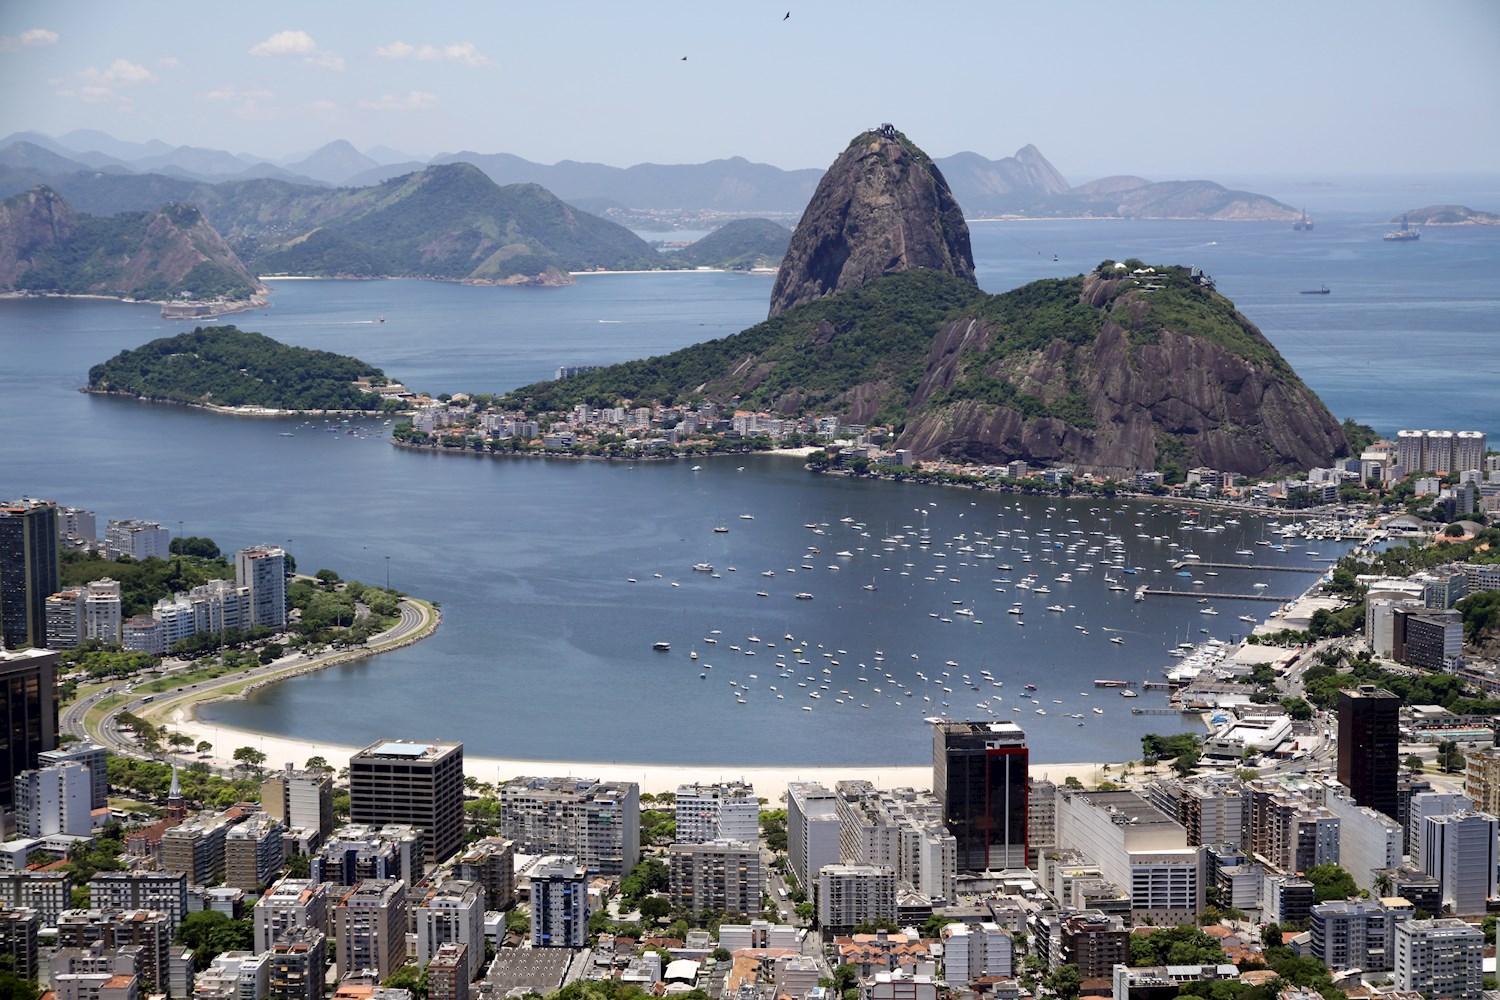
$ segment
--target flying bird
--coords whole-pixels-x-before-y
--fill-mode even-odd
[[[680,61],[687,61],[687,57],[685,56],[683,57],[681,57]]]
[[[784,21],[789,19],[791,15],[789,10],[785,15],[783,19]]]

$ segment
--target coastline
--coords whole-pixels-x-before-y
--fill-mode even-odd
[[[242,417],[263,418],[347,416],[380,416],[384,417],[409,416],[412,411],[352,410],[324,409],[310,410],[294,410],[259,407],[230,407],[140,396],[131,393],[97,390],[87,386],[79,388],[79,392],[90,395],[115,397],[156,405],[169,405],[201,410],[216,414]]]
[[[520,776],[576,776],[638,782],[642,793],[675,792],[680,784],[742,780],[754,784],[758,795],[776,804],[791,781],[819,781],[830,787],[839,780],[864,779],[882,788],[931,787],[932,769],[930,764],[772,766],[721,764],[655,764],[620,761],[557,761],[475,755],[465,752],[465,774],[481,781],[497,782]],[[350,755],[363,748],[339,742],[289,738],[206,722],[183,714],[169,723],[173,729],[214,745],[215,758],[228,762],[235,747],[250,746],[265,752],[267,770],[277,770],[290,762],[300,767],[312,756],[322,756],[337,770],[347,766]],[[1119,774],[1121,763],[1080,762],[1030,765],[1031,775],[1062,783],[1070,775],[1088,784]]]

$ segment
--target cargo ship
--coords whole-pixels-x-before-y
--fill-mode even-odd
[[[1314,221],[1310,219],[1304,209],[1299,219],[1294,222],[1292,227],[1294,231],[1310,231],[1314,229]]]
[[[1403,215],[1400,229],[1384,233],[1383,240],[1392,242],[1413,241],[1420,239],[1421,234],[1419,230],[1412,229],[1408,226],[1407,217]]]

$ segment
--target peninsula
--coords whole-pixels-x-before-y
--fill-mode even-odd
[[[1393,223],[1400,223],[1404,220],[1410,225],[1429,227],[1483,225],[1500,225],[1500,214],[1480,211],[1465,206],[1449,204],[1445,205],[1434,205],[1413,209],[1389,220]]]
[[[393,412],[405,409],[401,386],[391,382],[380,369],[351,356],[285,345],[259,333],[243,331],[232,326],[196,327],[192,332],[154,340],[137,349],[126,351],[90,369],[85,392],[128,396],[147,401],[172,403],[246,415],[270,415],[342,412]]]

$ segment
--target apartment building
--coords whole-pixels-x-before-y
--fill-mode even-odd
[[[445,860],[457,850],[463,839],[463,746],[461,742],[435,741],[381,740],[350,757],[350,821],[357,824],[408,824],[422,831],[425,862],[432,865]]]
[[[667,859],[670,873],[670,897],[673,904],[696,914],[706,911],[719,913],[752,915],[760,912],[766,884],[766,875],[758,843],[722,840],[699,843],[674,843],[669,847]]]
[[[514,841],[518,852],[536,854],[554,853],[569,856],[591,871],[605,876],[622,876],[640,860],[639,786],[632,782],[602,781],[590,778],[519,777],[500,787],[502,837]]]

